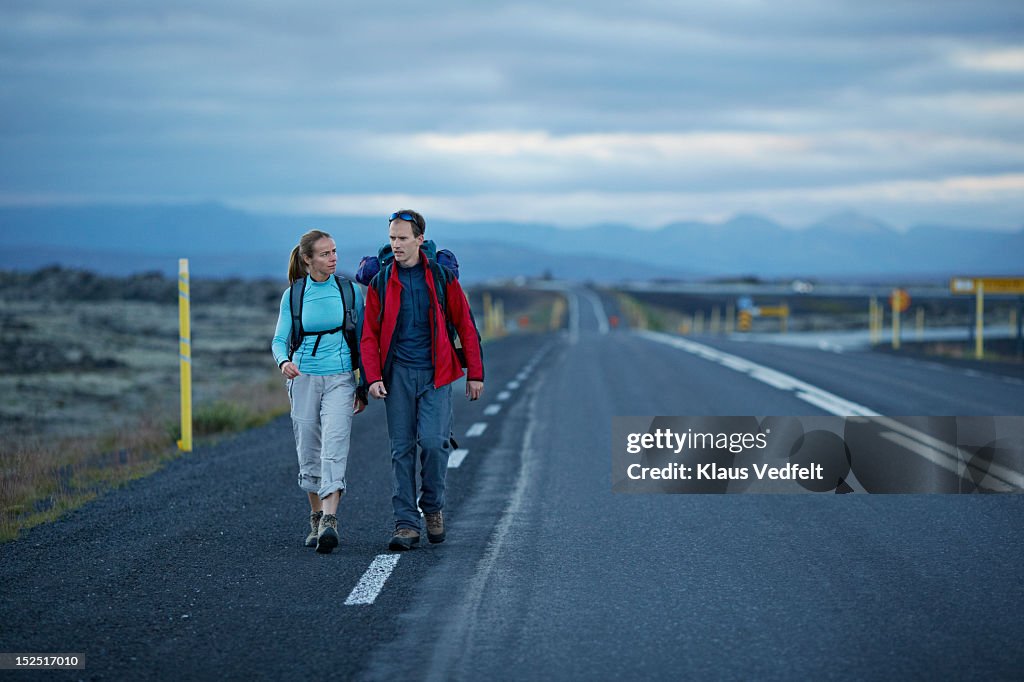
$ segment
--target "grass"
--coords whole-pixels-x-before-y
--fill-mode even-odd
[[[182,454],[176,447],[179,430],[176,418],[143,416],[130,428],[116,430],[98,436],[57,439],[36,439],[0,443],[0,543],[16,539],[22,531],[54,520],[111,490],[153,473]],[[259,426],[287,411],[287,398],[279,380],[234,387],[227,397],[195,408],[192,431],[197,438],[210,438]]]
[[[684,319],[682,315],[668,309],[642,302],[635,297],[623,292],[616,292],[615,295],[619,305],[631,327],[635,329],[642,329],[660,332],[669,332],[674,333],[680,330],[680,326]]]

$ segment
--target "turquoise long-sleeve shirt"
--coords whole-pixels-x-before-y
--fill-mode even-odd
[[[317,282],[307,276],[303,297],[302,316],[302,327],[307,333],[337,328],[343,325],[344,310],[341,293],[333,276],[322,282]],[[316,375],[328,375],[354,371],[349,350],[342,331],[323,336],[316,350],[316,356],[312,355],[317,336],[306,336],[292,358],[301,373]],[[288,342],[291,332],[290,289],[286,289],[281,300],[279,316],[272,344],[272,353],[278,366],[288,359]],[[357,323],[356,343],[360,340],[364,303],[360,286],[354,284],[355,294],[354,311]]]

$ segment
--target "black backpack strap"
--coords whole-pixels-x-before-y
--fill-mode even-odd
[[[353,368],[359,367],[359,341],[356,335],[357,326],[355,310],[355,288],[352,281],[339,275],[335,275],[335,279],[341,293],[344,312],[342,330],[346,341],[349,347],[350,357]]]
[[[378,324],[382,323],[383,319],[386,289],[387,283],[390,277],[393,261],[384,265],[371,281],[370,286],[376,290],[379,299]]]
[[[454,274],[448,269],[435,261],[428,261],[433,274],[438,302],[447,320],[447,310],[446,306],[447,286]]]
[[[302,342],[303,334],[301,319],[302,311],[303,295],[307,278],[303,277],[292,282],[289,297],[291,320],[291,327],[289,339],[288,354],[288,360],[291,361],[294,354]]]
[[[457,345],[458,332],[447,311],[447,286],[456,275],[449,268],[434,261],[430,261],[433,271],[438,300],[443,312],[449,339],[463,368],[469,368],[461,339]],[[471,322],[476,332],[482,355],[482,347],[474,316],[471,308],[468,308]]]

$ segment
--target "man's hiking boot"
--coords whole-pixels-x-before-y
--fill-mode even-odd
[[[311,512],[309,518],[310,530],[304,542],[305,547],[316,547],[320,521],[323,515],[323,511],[317,511],[315,512]]]
[[[428,539],[430,543],[440,543],[444,541],[446,536],[444,523],[443,512],[439,510],[436,512],[426,512],[424,515],[426,523]]]
[[[339,544],[339,537],[337,529],[337,517],[333,514],[324,514],[320,522],[318,535],[316,545],[316,552],[324,554],[330,553]]]
[[[395,531],[389,543],[389,549],[397,551],[413,549],[419,542],[420,536],[418,532],[412,528],[402,527],[398,527]]]

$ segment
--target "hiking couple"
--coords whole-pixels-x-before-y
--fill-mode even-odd
[[[444,542],[445,479],[451,446],[452,412],[451,384],[467,369],[466,396],[476,401],[483,392],[483,368],[480,341],[467,300],[455,273],[435,261],[431,242],[424,243],[425,219],[416,211],[402,210],[389,216],[390,254],[368,284],[364,303],[361,288],[345,278],[336,276],[337,248],[330,235],[317,229],[304,234],[291,254],[288,271],[290,286],[284,293],[272,348],[274,358],[286,379],[299,466],[298,484],[307,494],[311,508],[309,533],[304,544],[328,554],[339,544],[337,509],[347,487],[345,476],[350,448],[352,417],[367,408],[368,396],[385,402],[391,453],[395,530],[389,542],[390,550],[410,550],[419,543],[421,527],[416,495],[416,450],[420,449],[421,480],[419,506],[423,510],[429,542]],[[453,344],[455,332],[461,340],[465,357],[464,365]],[[354,373],[361,369],[358,386]]]

